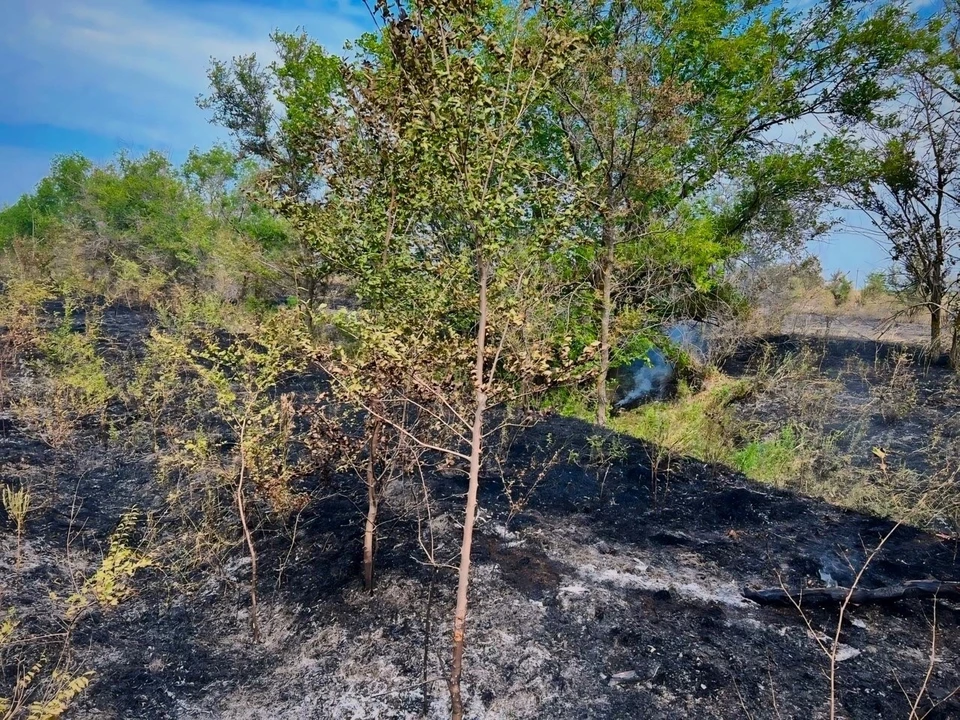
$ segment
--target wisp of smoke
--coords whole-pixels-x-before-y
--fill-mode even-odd
[[[614,405],[619,408],[627,407],[649,397],[662,394],[674,372],[674,365],[661,348],[653,347],[643,357],[620,369],[618,374],[625,395]],[[679,323],[668,328],[665,334],[673,345],[690,355],[699,362],[705,361],[708,347],[699,323]]]

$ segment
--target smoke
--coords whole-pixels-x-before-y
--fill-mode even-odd
[[[675,366],[662,349],[653,346],[644,356],[629,365],[619,369],[617,374],[623,396],[615,403],[615,407],[622,408],[628,407],[648,398],[662,396],[674,373]],[[707,356],[708,346],[700,323],[685,322],[673,325],[666,329],[665,335],[672,345],[691,356],[697,362],[704,362]]]

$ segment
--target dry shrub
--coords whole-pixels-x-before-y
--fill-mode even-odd
[[[31,358],[27,363],[28,372],[21,377],[16,396],[10,400],[14,414],[33,434],[54,449],[62,449],[72,442],[79,426],[89,422],[105,425],[107,407],[115,394],[107,375],[106,364],[97,347],[100,337],[98,316],[94,309],[87,307],[83,330],[74,328],[74,316],[79,309],[69,297],[64,300],[64,317],[53,329],[36,331],[29,348]]]
[[[884,422],[890,422],[902,419],[907,416],[918,406],[918,391],[914,373],[914,355],[906,350],[897,350],[877,371],[883,381],[873,386],[871,392]]]

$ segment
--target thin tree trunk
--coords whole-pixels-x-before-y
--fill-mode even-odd
[[[451,697],[452,720],[463,720],[464,712],[461,690],[462,663],[465,645],[465,624],[468,607],[469,579],[473,534],[476,515],[484,421],[487,399],[484,381],[484,363],[487,322],[487,267],[482,264],[480,269],[479,290],[479,312],[475,369],[475,410],[471,434],[471,449],[468,487],[458,580],[457,600],[454,618],[453,647],[453,657],[449,685]]]
[[[931,302],[930,313],[931,317],[930,330],[931,357],[937,357],[941,349],[942,315],[942,297],[933,297]]]
[[[380,430],[380,420],[374,420],[371,429],[368,446],[369,452],[366,474],[366,479],[368,494],[368,508],[365,522],[363,556],[365,590],[372,593],[374,586],[374,567],[376,532],[379,496],[377,485],[376,460],[378,437]]]
[[[422,666],[422,690],[423,694],[422,705],[422,715],[425,719],[429,715],[430,697],[430,684],[428,681],[428,667],[431,631],[431,622],[432,610],[437,571],[437,567],[433,566],[428,592],[425,615],[424,642]]]
[[[609,402],[607,385],[610,365],[610,326],[612,311],[612,292],[614,253],[615,248],[612,223],[609,219],[605,219],[603,230],[604,250],[601,273],[602,304],[600,334],[600,364],[597,380],[596,390],[597,394],[597,423],[601,426],[605,426],[608,420]]]
[[[248,524],[245,508],[244,493],[244,487],[246,466],[245,455],[245,435],[246,419],[244,419],[240,431],[239,443],[240,449],[240,469],[236,492],[236,501],[245,541],[247,545],[251,561],[251,570],[250,593],[251,605],[250,614],[252,638],[255,643],[259,643],[261,638],[258,614],[257,585],[258,576],[257,555],[251,531]]]
[[[953,318],[952,339],[950,353],[950,365],[953,370],[960,371],[960,308],[957,308]]]

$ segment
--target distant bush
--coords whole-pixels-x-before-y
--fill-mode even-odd
[[[832,277],[827,286],[834,300],[835,305],[839,307],[844,304],[849,300],[853,287],[851,282],[848,278],[845,273],[838,271]]]
[[[204,153],[193,151],[184,166],[177,168],[163,154],[152,151],[138,158],[122,153],[111,162],[99,166],[79,154],[55,158],[47,177],[10,207],[0,208],[0,280],[29,277],[78,294],[155,305],[179,285],[218,293],[231,301],[272,298],[278,295],[308,293],[312,303],[322,283],[312,276],[316,262],[295,239],[287,224],[254,200],[257,168],[221,146]]]
[[[861,291],[861,297],[863,301],[868,301],[874,299],[879,299],[888,296],[892,293],[892,288],[887,274],[881,271],[877,271],[868,274],[864,285]]]

